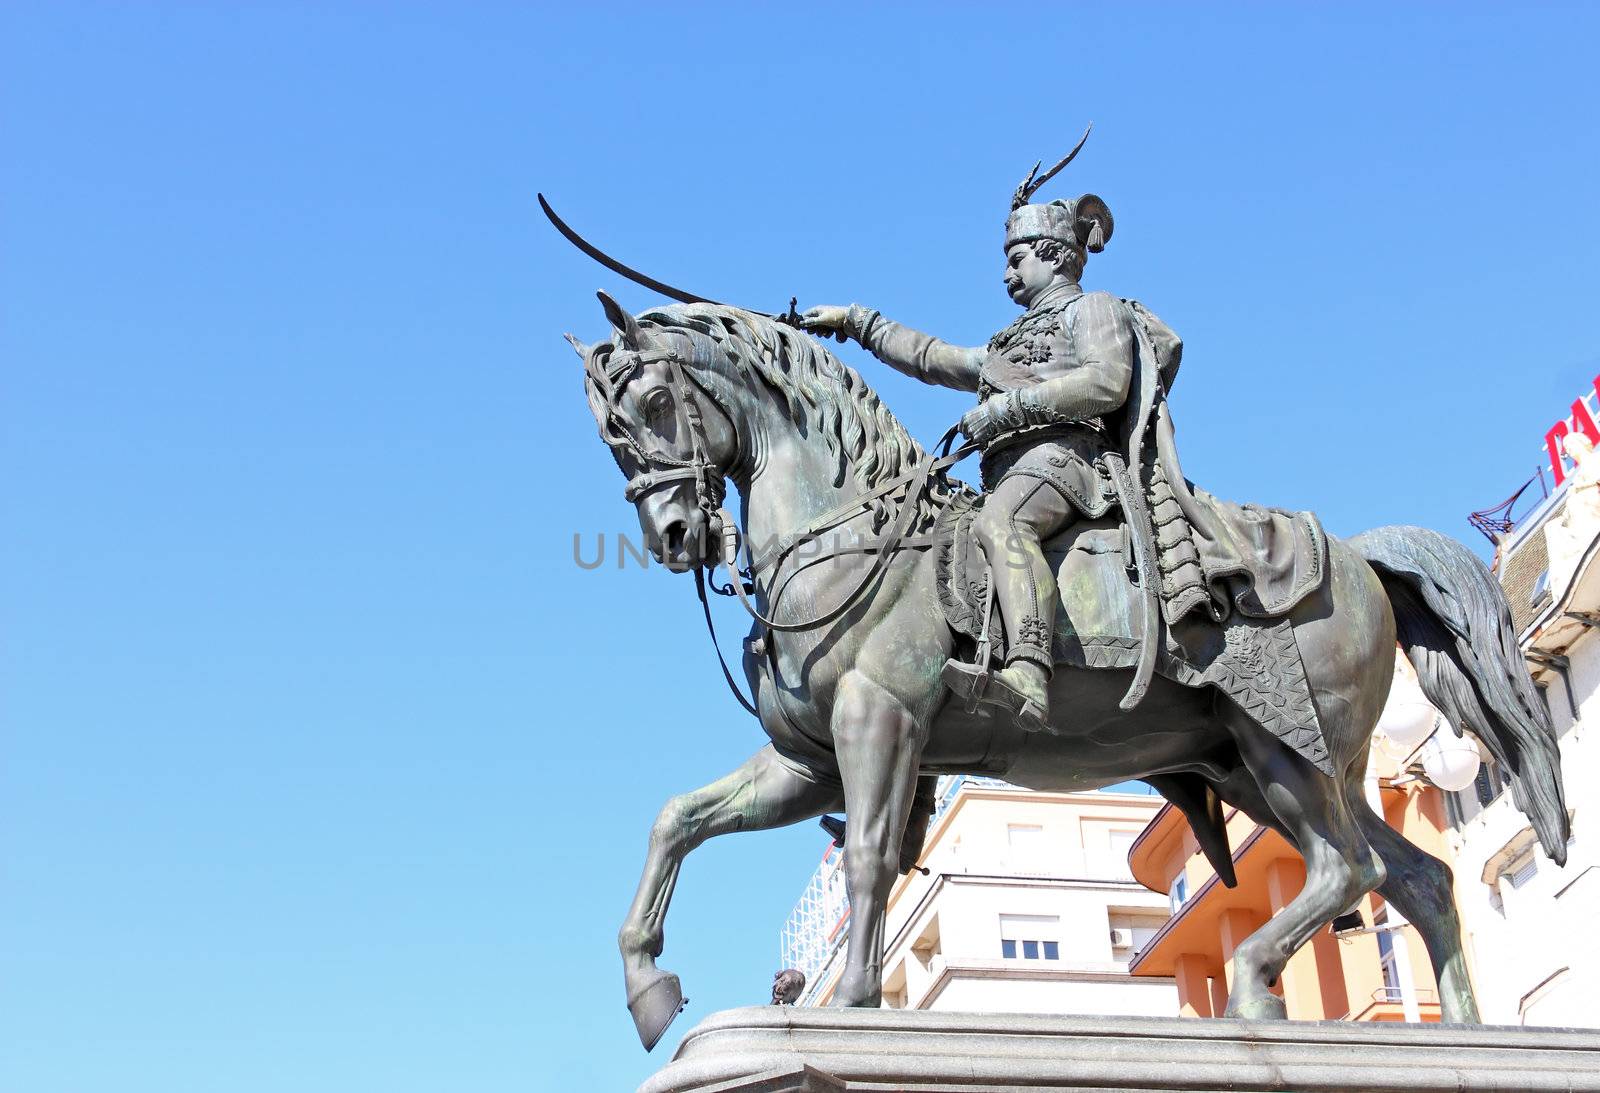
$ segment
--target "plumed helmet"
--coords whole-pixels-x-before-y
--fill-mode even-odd
[[[1013,209],[1007,221],[1004,246],[1008,249],[1015,244],[1046,238],[1096,253],[1102,251],[1112,234],[1114,222],[1107,204],[1096,195],[1088,194],[1073,200],[1058,200],[1043,204],[1025,204]]]
[[[1113,220],[1107,204],[1096,195],[1086,194],[1074,200],[1058,200],[1043,204],[1029,204],[1029,198],[1072,161],[1083,147],[1092,129],[1091,124],[1072,150],[1043,175],[1038,174],[1042,161],[1037,163],[1014,192],[1006,227],[1005,249],[1017,243],[1046,238],[1096,253],[1102,250],[1112,235]]]

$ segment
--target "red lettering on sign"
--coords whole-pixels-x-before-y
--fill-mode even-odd
[[[1589,411],[1584,399],[1579,399],[1572,404],[1572,421],[1579,431],[1586,435],[1592,444],[1600,448],[1600,427],[1597,427],[1595,420]]]
[[[1573,402],[1571,409],[1571,427],[1565,419],[1555,423],[1544,436],[1556,487],[1561,485],[1565,478],[1563,439],[1571,433],[1573,427],[1583,434],[1596,448],[1600,448],[1600,427],[1588,409],[1585,398],[1581,398]],[[1596,376],[1592,382],[1597,398],[1600,398],[1600,376]]]
[[[1564,480],[1565,474],[1560,440],[1568,434],[1569,430],[1565,421],[1557,421],[1546,434],[1545,439],[1555,483],[1559,487]]]

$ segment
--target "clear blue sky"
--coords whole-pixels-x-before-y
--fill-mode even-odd
[[[1483,544],[1463,520],[1532,473],[1544,430],[1597,371],[1594,6],[878,6],[575,6],[8,4],[0,14],[0,370],[4,672],[0,812],[0,1088],[28,1092],[629,1089],[707,1012],[765,998],[782,921],[822,846],[815,826],[708,844],[683,872],[663,963],[681,973],[693,1005],[657,1056],[642,1054],[624,1009],[614,943],[659,802],[725,771],[762,742],[717,678],[687,578],[574,567],[572,538],[637,527],[586,409],[563,330],[603,334],[596,287],[637,309],[654,302],[568,249],[538,216],[535,190],[626,259],[699,292],[762,308],[858,300],[951,339],[980,342],[1014,314],[1000,286],[1000,232],[1010,191],[1035,158],[1060,156],[1092,119],[1092,142],[1047,196],[1098,191],[1117,214],[1116,236],[1085,282],[1144,300],[1187,338],[1175,407],[1186,470],[1214,493],[1320,511],[1333,533],[1413,521]],[[919,435],[931,441],[967,404],[850,354]]]

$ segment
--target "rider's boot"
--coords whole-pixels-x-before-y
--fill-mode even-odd
[[[1055,575],[1042,550],[1042,540],[1070,523],[1072,509],[1059,492],[1030,478],[1006,478],[987,498],[973,529],[988,561],[993,599],[1007,636],[1007,666],[993,673],[986,664],[947,664],[943,676],[953,692],[967,699],[969,707],[980,703],[1009,710],[1024,731],[1050,732],[1048,686],[1053,659],[1053,631],[1057,607]]]
[[[954,694],[963,699],[969,712],[975,712],[981,704],[1009,711],[1024,730],[1032,732],[1053,732],[1049,719],[1048,686],[1049,674],[1041,665],[1029,660],[1017,660],[997,671],[976,663],[952,659],[943,668],[943,682]]]
[[[1018,521],[1005,564],[992,567],[996,601],[1009,638],[1005,667],[989,677],[979,700],[1011,711],[1020,727],[1029,732],[1050,732],[1048,688],[1052,663],[1053,627],[1056,603],[1056,581],[1039,544],[1037,531]]]
[[[1049,672],[1033,660],[1017,659],[992,675],[985,689],[984,701],[1011,710],[1020,727],[1029,732],[1051,732],[1048,695]]]

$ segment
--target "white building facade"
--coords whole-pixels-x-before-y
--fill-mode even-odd
[[[1600,459],[1579,443],[1560,461],[1566,475],[1559,488],[1500,538],[1495,568],[1511,606],[1513,623],[1530,670],[1542,689],[1559,735],[1566,803],[1572,826],[1566,867],[1559,868],[1543,854],[1525,817],[1515,808],[1505,775],[1486,755],[1474,786],[1450,796],[1457,901],[1483,1018],[1488,1023],[1600,1028],[1600,817],[1596,817],[1600,762],[1594,738],[1600,715],[1600,531]],[[1591,432],[1594,422],[1585,398],[1582,412],[1589,422],[1569,418],[1574,436]]]
[[[1028,1013],[1176,1015],[1177,989],[1170,979],[1133,978],[1126,969],[1136,950],[1159,930],[1168,916],[1167,900],[1134,881],[1127,865],[1128,849],[1162,803],[1155,795],[1112,793],[1042,793],[1022,790],[992,779],[946,778],[920,864],[928,873],[913,872],[897,880],[887,908],[884,1006],[899,1008]],[[826,1004],[839,974],[849,924],[838,851],[830,850],[784,931],[784,961],[808,974],[808,984],[800,1004]]]

